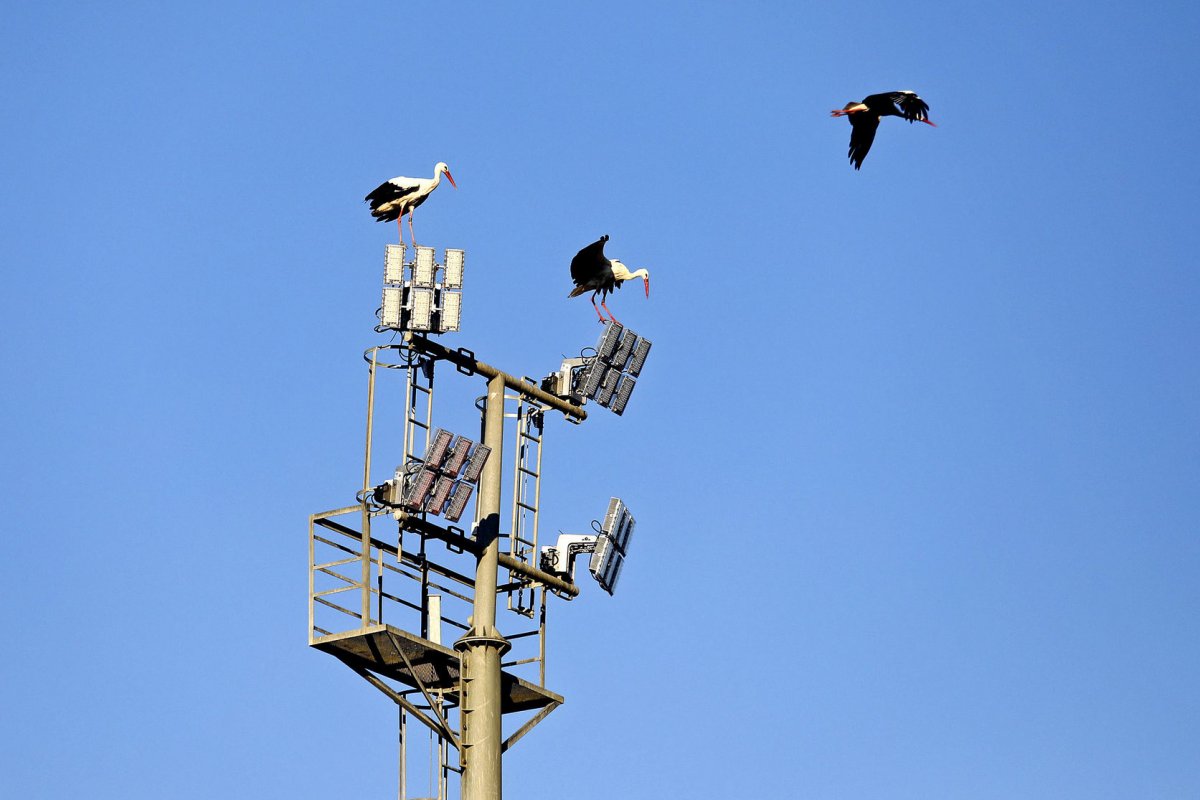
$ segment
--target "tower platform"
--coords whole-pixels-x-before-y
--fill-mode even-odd
[[[456,651],[388,625],[372,625],[358,630],[313,637],[311,646],[335,656],[347,663],[418,689],[418,679],[427,690],[444,692],[448,700],[457,706],[460,702],[460,659]],[[565,698],[505,671],[501,672],[502,714],[535,710],[562,703]]]

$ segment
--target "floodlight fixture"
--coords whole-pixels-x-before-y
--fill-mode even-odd
[[[622,337],[620,343],[610,361],[611,365],[618,370],[624,371],[635,347],[639,340],[639,337],[631,331],[626,331]]]
[[[636,379],[625,373],[612,398],[608,407],[611,411],[619,416],[623,415],[625,408],[636,385]]]
[[[619,323],[613,322],[606,322],[604,330],[595,348],[598,358],[607,364],[618,347],[623,328]]]
[[[633,349],[630,362],[627,369],[628,373],[635,377],[639,376],[652,344],[648,339],[641,338]]]
[[[473,484],[479,480],[482,470],[491,452],[491,448],[482,444],[477,444],[467,464],[462,480]]]
[[[398,244],[388,244],[385,248],[385,263],[384,282],[391,284],[401,284],[404,279],[404,266],[406,247],[404,243]]]
[[[439,332],[456,331],[460,330],[461,320],[461,308],[462,296],[460,292],[453,292],[442,290],[440,294],[440,313],[438,326]]]
[[[427,331],[431,329],[432,325],[433,299],[433,289],[426,289],[416,288],[411,290],[411,301],[412,305],[410,323],[410,327],[415,330]]]
[[[423,460],[425,468],[433,470],[439,470],[454,437],[452,433],[438,427],[434,432],[428,446]]]
[[[455,485],[450,497],[444,516],[449,522],[457,522],[461,517],[471,496],[473,489],[472,485],[464,481],[459,481]]]
[[[445,288],[461,289],[463,285],[463,276],[465,261],[465,251],[461,249],[449,248],[445,252],[444,283]]]
[[[582,371],[577,387],[578,392],[590,399],[594,400],[603,383],[607,367],[597,359],[593,359],[589,365]]]
[[[440,515],[443,508],[450,494],[455,482],[453,477],[443,474],[438,478],[424,510],[431,514]]]
[[[435,251],[433,247],[418,246],[416,259],[413,269],[413,281],[415,286],[423,288],[433,288],[436,268],[435,261]]]
[[[622,374],[617,368],[610,368],[606,373],[602,384],[596,393],[595,398],[600,405],[607,408],[620,380]]]
[[[403,289],[399,286],[386,286],[383,288],[382,307],[380,318],[382,325],[387,328],[400,328],[403,306]]]
[[[612,497],[601,530],[603,535],[609,538],[623,553],[627,551],[630,538],[635,525],[635,521],[627,506],[618,498]]]
[[[453,478],[457,478],[458,473],[466,462],[470,452],[473,442],[465,437],[460,436],[455,443],[448,456],[445,463],[441,468],[443,472]]]
[[[435,483],[436,473],[430,470],[423,469],[409,477],[407,487],[402,500],[402,504],[414,510],[421,510],[424,506],[428,496]]]
[[[604,591],[613,595],[624,564],[625,556],[619,552],[609,539],[601,537],[589,563],[589,570]]]

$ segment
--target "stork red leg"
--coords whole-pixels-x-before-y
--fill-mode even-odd
[[[596,305],[594,295],[591,299],[592,304],[598,316],[600,323],[606,322],[605,318]]]
[[[398,232],[401,245],[403,243],[403,232],[402,223],[403,217],[402,215],[397,218]]]
[[[611,310],[608,309],[604,300],[602,300],[601,305],[608,313],[613,323],[621,324],[619,322],[612,313]]]
[[[414,249],[418,246],[415,240],[415,233],[413,230],[413,213],[411,210],[408,215],[410,231],[412,238],[413,245]]]

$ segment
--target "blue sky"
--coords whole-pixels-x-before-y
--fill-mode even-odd
[[[449,162],[460,189],[443,186],[417,214],[421,242],[467,249],[464,334],[446,338],[517,374],[543,375],[598,334],[587,299],[567,300],[570,255],[605,232],[609,255],[653,272],[651,299],[627,286],[609,306],[656,347],[625,417],[597,411],[578,429],[555,419],[547,434],[544,529],[580,529],[619,493],[639,518],[631,561],[613,599],[588,582],[579,600],[553,608],[549,686],[568,700],[506,759],[509,797],[1186,798],[1200,796],[1200,393],[1194,88],[1200,11],[1185,3],[608,4],[124,4],[111,8],[45,2],[8,8],[2,36],[4,172],[2,469],[6,543],[0,792],[9,797],[290,797],[394,793],[394,710],[345,667],[305,646],[306,515],[350,503],[360,474],[366,347],[373,345],[382,246],[396,231],[371,220],[360,198],[383,179]],[[849,126],[828,110],[892,88],[917,90],[938,129],[885,120],[861,173],[845,160]]]

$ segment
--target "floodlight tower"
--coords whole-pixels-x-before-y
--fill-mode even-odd
[[[440,265],[433,248],[418,247],[410,263],[404,245],[387,245],[379,331],[400,334],[401,341],[369,348],[364,356],[369,367],[366,445],[362,485],[355,504],[310,516],[309,645],[335,656],[400,707],[401,751],[400,798],[406,798],[406,714],[425,724],[438,739],[438,800],[445,800],[450,772],[459,774],[462,800],[501,800],[502,754],[564,701],[545,687],[546,602],[549,593],[569,600],[579,593],[572,570],[575,556],[591,552],[590,572],[611,595],[629,549],[634,519],[620,499],[613,497],[603,522],[594,523],[595,534],[563,535],[555,547],[538,547],[537,528],[544,412],[556,411],[575,424],[587,419],[583,406],[589,398],[615,413],[623,413],[650,347],[648,341],[616,325],[607,325],[594,355],[571,359],[541,383],[493,368],[465,348],[451,349],[429,337],[460,329],[464,251],[449,249]],[[433,378],[439,361],[486,382],[486,394],[480,399],[481,435],[478,442],[433,425]],[[377,379],[394,369],[406,377],[403,407],[403,462],[389,479],[376,483],[371,466],[377,433]],[[497,598],[507,593],[510,610],[539,623],[536,629],[505,636],[497,626]],[[506,462],[513,466],[511,528],[502,526],[502,480]],[[456,527],[473,492],[476,499],[473,533]],[[533,714],[505,740],[504,715],[529,712]],[[502,659],[514,646],[527,647],[536,641],[536,655],[503,663]],[[535,663],[540,671],[536,683],[504,668]],[[517,419],[511,459],[506,460],[506,419]],[[394,541],[372,532],[389,516],[395,521]],[[450,648],[442,644],[443,624],[463,631]],[[533,514],[531,537],[522,528],[522,514]],[[470,611],[462,622],[443,603]],[[447,760],[450,747],[458,751],[457,767]],[[507,569],[508,581],[500,585],[499,569]],[[515,402],[516,413],[506,413],[506,404]]]

